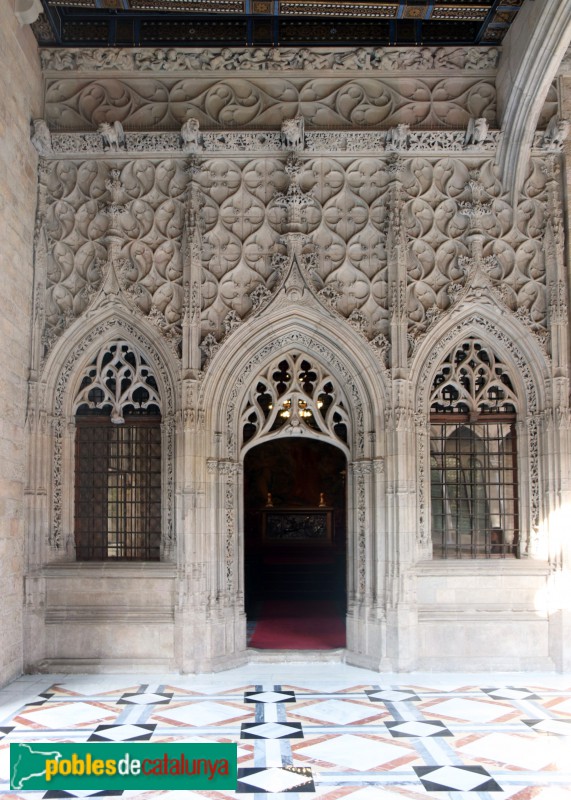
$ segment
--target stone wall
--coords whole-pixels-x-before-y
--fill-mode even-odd
[[[246,646],[243,463],[245,453],[259,443],[290,436],[321,439],[340,447],[347,457],[347,662],[383,670],[563,667],[564,619],[550,617],[549,570],[564,578],[562,492],[570,461],[568,390],[568,302],[561,183],[564,131],[557,119],[537,134],[519,195],[498,177],[493,63],[437,63],[438,50],[423,49],[423,64],[411,61],[395,95],[393,62],[358,62],[343,51],[332,53],[326,69],[306,70],[288,59],[288,93],[301,108],[279,105],[285,79],[230,48],[202,69],[191,49],[165,61],[162,51],[44,50],[45,120],[36,123],[34,141],[43,156],[40,171],[30,392],[29,558],[26,588],[26,669],[63,671],[173,669],[191,672],[225,668],[251,658]],[[156,378],[163,424],[162,564],[84,563],[75,553],[74,441],[76,416],[92,373],[101,384],[106,354],[127,345],[134,365],[144,363]],[[517,414],[518,513],[504,511],[507,548],[518,530],[518,546],[497,559],[481,540],[470,555],[495,557],[438,564],[444,528],[432,548],[430,408],[460,397],[464,415],[491,410]],[[114,377],[104,404],[123,416]],[[392,97],[394,114],[380,115],[378,98]],[[280,415],[279,406],[312,412]],[[439,100],[438,119],[427,115]],[[118,96],[133,100],[126,112]]]
[[[8,0],[0,5],[0,46],[3,68],[0,72],[0,273],[3,279],[0,299],[0,404],[2,411],[0,418],[0,622],[2,645],[0,652],[0,685],[21,673],[23,640],[22,618],[25,551],[25,532],[23,510],[26,459],[25,434],[26,385],[30,360],[30,325],[33,277],[33,244],[36,186],[37,154],[30,142],[30,119],[39,115],[42,90],[41,74],[36,42],[28,26],[20,27],[13,12],[14,0]]]

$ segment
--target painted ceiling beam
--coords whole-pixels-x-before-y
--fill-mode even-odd
[[[504,185],[515,198],[523,185],[534,135],[545,98],[562,59],[571,41],[571,0],[529,0],[523,6],[504,40],[497,78],[498,104],[498,114],[503,136],[498,155],[498,162]]]

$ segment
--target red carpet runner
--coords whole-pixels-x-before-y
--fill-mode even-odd
[[[310,601],[285,599],[264,601],[249,644],[251,648],[270,649],[334,649],[346,646],[345,620],[332,601]]]

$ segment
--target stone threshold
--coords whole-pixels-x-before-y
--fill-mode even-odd
[[[246,652],[248,663],[305,663],[312,662],[335,663],[345,663],[347,652],[346,648],[340,648],[332,650],[277,650],[248,648]]]

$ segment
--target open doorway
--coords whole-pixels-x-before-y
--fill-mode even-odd
[[[346,580],[346,457],[340,449],[324,442],[308,438],[279,439],[253,447],[246,455],[244,465],[245,521],[245,594],[249,647],[265,649],[332,649],[345,646]]]

